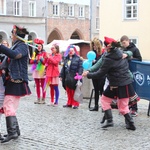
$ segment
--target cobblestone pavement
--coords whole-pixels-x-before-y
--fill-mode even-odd
[[[34,104],[34,100],[36,100],[35,90],[33,81],[31,81],[30,86],[32,91],[32,95],[22,98],[17,114],[18,119],[21,131],[21,136],[17,140],[13,140],[9,142],[4,144],[0,144],[0,150],[150,150],[150,119],[147,115],[148,101],[144,100],[141,100],[138,105],[139,107],[139,116],[134,118],[137,129],[136,131],[130,131],[125,129],[124,117],[118,114],[118,110],[113,110],[114,126],[106,130],[101,129],[100,121],[103,115],[102,111],[96,112],[90,112],[88,109],[88,104],[89,100],[85,99],[78,109],[75,110],[71,108],[63,108],[62,106],[66,101],[66,96],[64,91],[60,85],[60,94],[59,105],[56,107],[46,105],[49,103],[49,88],[47,91],[47,95],[46,104]],[[2,134],[6,133],[5,121],[5,117],[3,115],[2,120]]]

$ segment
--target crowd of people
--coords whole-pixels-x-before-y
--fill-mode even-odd
[[[92,66],[85,71],[83,65],[83,58],[79,54],[75,46],[73,45],[69,45],[63,56],[60,54],[59,45],[54,43],[48,53],[43,48],[44,41],[38,38],[34,39],[35,49],[32,58],[29,59],[29,54],[28,45],[23,40],[29,33],[26,28],[22,28],[14,25],[12,31],[12,47],[9,47],[9,43],[5,40],[2,41],[0,45],[0,117],[4,113],[6,120],[7,135],[0,135],[1,143],[9,142],[12,139],[17,139],[20,135],[20,131],[16,113],[21,97],[31,94],[30,88],[28,84],[28,63],[32,64],[32,74],[35,84],[37,98],[34,104],[46,104],[45,99],[48,86],[50,94],[49,105],[56,106],[59,104],[59,82],[61,81],[64,89],[67,95],[67,102],[62,106],[65,108],[69,108],[78,109],[80,105],[80,102],[74,99],[74,96],[77,84],[77,80],[75,78],[76,74],[92,80],[94,91],[94,107],[89,109],[91,111],[99,111],[99,105],[101,105],[104,116],[102,119],[102,128],[112,127],[114,125],[113,121],[112,108],[113,110],[112,104],[115,100],[116,107],[125,118],[126,128],[130,130],[136,130],[132,116],[137,116],[137,109],[138,111],[137,103],[131,106],[129,103],[130,98],[135,96],[135,92],[132,84],[133,78],[129,66],[129,61],[133,59],[140,61],[143,61],[139,49],[134,44],[130,42],[129,38],[125,35],[120,38],[120,42],[108,37],[104,37],[104,42],[95,37],[95,38],[91,40],[90,46],[90,50],[95,53],[96,57],[92,62]],[[64,56],[63,64],[60,71],[59,68],[59,64],[62,59]],[[83,78],[79,78],[80,82],[84,84]]]

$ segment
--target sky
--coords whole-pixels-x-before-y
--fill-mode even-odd
[[[54,2],[63,2],[73,4],[77,4],[90,5],[90,0],[51,0]]]

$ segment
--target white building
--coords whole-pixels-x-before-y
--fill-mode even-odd
[[[143,60],[150,60],[149,49],[150,40],[149,36],[150,30],[150,18],[148,14],[150,14],[150,1],[134,0],[100,0],[100,39],[104,39],[104,36],[115,38],[116,40],[120,40],[121,35],[126,35],[136,44],[140,51],[142,56]]]

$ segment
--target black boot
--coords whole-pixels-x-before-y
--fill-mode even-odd
[[[105,117],[105,113],[100,123],[103,124],[105,122],[106,118]]]
[[[16,117],[15,116],[16,122],[16,128],[18,136],[20,136],[20,131],[18,122]]]
[[[0,134],[0,140],[4,140],[3,136]]]
[[[130,113],[128,113],[124,115],[125,119],[126,127],[126,129],[132,130],[136,130],[136,127],[134,126],[134,122],[132,117]]]
[[[104,113],[106,114],[104,114],[105,118],[107,121],[102,127],[103,128],[112,127],[114,125],[113,122],[112,117],[113,119],[111,109],[109,109],[110,110],[106,110]]]
[[[8,116],[10,117],[6,117],[7,133],[8,131],[7,137],[3,140],[0,142],[3,143],[8,142],[12,139],[17,139],[18,137],[16,126],[16,117],[14,116]]]
[[[16,128],[18,136],[20,136],[20,131],[18,123],[16,116],[14,116],[16,125]],[[7,134],[5,134],[4,137],[7,137]]]
[[[91,108],[90,111],[98,111],[99,110],[99,106],[97,105],[94,106],[96,107]]]

